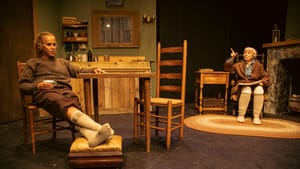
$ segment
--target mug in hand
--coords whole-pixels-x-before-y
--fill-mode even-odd
[[[57,82],[53,80],[45,80],[42,82],[50,83],[54,86],[53,87],[57,84]]]

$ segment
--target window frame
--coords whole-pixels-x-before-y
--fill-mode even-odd
[[[140,47],[139,26],[138,12],[132,11],[110,11],[103,10],[99,11],[92,11],[92,47],[95,48],[136,48]],[[104,18],[102,17],[107,17],[107,19],[116,18],[121,17],[119,18],[127,17],[131,19],[130,32],[130,42],[101,42],[101,31],[103,31],[101,28],[101,18]],[[113,35],[109,34],[110,38],[111,40],[112,36]]]

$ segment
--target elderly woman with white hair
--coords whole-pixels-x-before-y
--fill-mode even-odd
[[[255,59],[257,54],[257,52],[254,48],[250,47],[245,47],[243,55],[243,59],[235,64],[234,61],[238,54],[231,48],[231,58],[227,59],[224,65],[224,70],[229,71],[235,75],[235,79],[233,84],[233,93],[239,95],[239,101],[237,121],[242,123],[245,122],[245,115],[252,95],[253,93],[253,124],[261,124],[260,115],[262,111],[264,99],[264,87],[269,86],[269,80],[268,75],[263,66],[259,61]]]

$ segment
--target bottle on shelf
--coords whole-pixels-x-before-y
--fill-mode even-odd
[[[74,60],[75,62],[75,56],[74,58],[73,52],[70,52],[69,57],[69,61],[73,62]]]
[[[88,61],[91,62],[93,61],[93,52],[92,54],[91,50],[89,50],[87,56],[88,54]]]

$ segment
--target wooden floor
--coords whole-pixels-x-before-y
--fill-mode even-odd
[[[300,165],[300,139],[275,139],[258,137],[233,136],[201,132],[185,127],[184,141],[179,141],[176,132],[172,135],[172,141],[171,148],[168,152],[164,146],[164,133],[160,133],[160,136],[152,137],[151,144],[151,153],[145,153],[145,142],[143,138],[134,144],[132,131],[133,123],[131,114],[123,114],[115,115],[104,115],[100,116],[101,122],[109,122],[115,130],[116,134],[121,135],[123,139],[124,164],[122,169],[180,169],[184,168],[193,169],[237,169],[241,168],[246,169],[298,169]],[[57,141],[52,141],[50,135],[43,135],[38,138],[37,149],[37,154],[33,156],[30,150],[30,145],[23,145],[22,125],[21,121],[0,125],[0,164],[1,168],[10,169],[68,169],[67,156],[71,141],[71,135],[65,132],[59,133]],[[280,118],[289,119],[300,123],[300,113],[283,114]],[[194,109],[193,104],[188,104],[186,108],[186,116],[190,116],[198,114]]]

